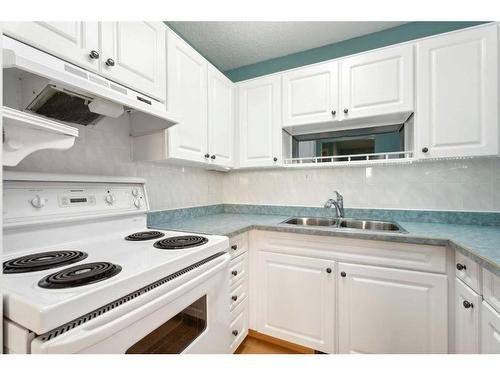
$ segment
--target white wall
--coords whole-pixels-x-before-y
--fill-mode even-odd
[[[341,167],[326,169],[246,171],[231,172],[223,180],[224,191],[223,198],[224,203],[321,206],[329,198],[333,196],[332,191],[337,190],[343,194],[346,207],[359,208],[391,208],[414,209],[500,211],[500,159],[475,159],[432,162],[419,162],[411,164],[371,167]]]
[[[14,170],[32,171],[52,173],[76,173],[106,175],[135,176],[145,177],[147,181],[147,187],[151,209],[156,210],[222,203],[222,173],[201,169],[149,163],[139,163],[131,161],[131,150],[129,136],[129,128],[128,115],[124,115],[119,119],[104,119],[94,127],[78,126],[80,134],[72,148],[68,150],[44,150],[33,153],[22,161]]]

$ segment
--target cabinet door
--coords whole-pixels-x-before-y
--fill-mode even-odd
[[[3,32],[8,35],[69,62],[73,63],[83,68],[95,71],[99,70],[99,59],[89,57],[92,50],[100,54],[100,58],[102,58],[99,48],[99,28],[97,22],[43,22],[3,22]]]
[[[490,354],[500,354],[500,314],[493,309],[488,303],[483,301],[481,307],[481,353]]]
[[[239,126],[240,148],[240,167],[253,167],[277,165],[281,164],[282,153],[281,118],[281,79],[279,75],[275,75],[253,80],[239,85],[238,91],[239,95]]]
[[[164,100],[166,95],[165,88],[166,56],[166,46],[165,42],[166,26],[160,22],[101,22],[101,39],[102,45],[101,68],[102,75],[159,100]]]
[[[338,62],[323,64],[307,68],[290,71],[282,75],[283,95],[283,127],[288,126],[326,122],[339,119],[338,86]]]
[[[498,47],[496,26],[492,26],[430,38],[418,43],[417,75],[418,79],[416,122],[416,128],[418,132],[419,156],[428,158],[466,156],[498,155],[498,58],[497,53]]]
[[[443,275],[378,267],[338,263],[338,305],[339,353],[411,353],[447,353],[448,334],[447,327],[447,277]]]
[[[215,68],[209,65],[208,70],[208,135],[210,163],[230,167],[233,165],[234,134],[234,118],[233,83]]]
[[[496,310],[500,312],[500,277],[494,274],[483,267],[482,271],[483,277],[483,297],[485,301]]]
[[[414,107],[414,96],[413,45],[404,45],[378,51],[361,54],[341,61],[341,115],[343,119],[350,119],[405,112],[412,112]]]
[[[168,153],[170,157],[199,162],[206,162],[205,154],[208,153],[207,134],[207,61],[198,53],[170,30],[168,36],[167,63],[168,69],[167,73],[168,77],[167,87],[168,99],[168,109],[180,116],[179,124],[168,129]]]
[[[465,284],[457,278],[455,278],[455,353],[460,354],[475,354],[479,353],[479,313],[481,306],[481,297]]]
[[[285,340],[321,351],[331,353],[335,350],[334,346],[335,286],[335,262],[328,260],[265,252],[259,252],[259,269],[258,321],[258,331]],[[326,269],[330,269],[330,274]]]

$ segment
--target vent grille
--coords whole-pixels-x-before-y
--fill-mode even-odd
[[[134,299],[187,273],[225,254],[224,252],[220,252],[191,265],[168,276],[146,286],[118,299],[91,312],[52,330],[40,336],[39,338],[42,342],[46,342],[54,338],[96,318]]]

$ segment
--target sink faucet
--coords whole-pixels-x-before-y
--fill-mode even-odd
[[[326,201],[324,205],[325,208],[331,208],[333,205],[335,208],[337,217],[343,218],[344,216],[343,196],[337,191],[333,191],[336,195],[336,199],[331,198]]]

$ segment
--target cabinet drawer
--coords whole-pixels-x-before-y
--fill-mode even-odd
[[[496,311],[500,313],[500,278],[489,271],[485,269],[482,270],[483,278],[483,296],[484,300],[488,302]]]
[[[230,353],[232,353],[236,350],[248,333],[248,303],[246,298],[235,310],[231,313],[232,321],[230,325],[230,331],[229,333],[231,336]]]
[[[246,279],[245,278],[242,282],[233,287],[230,294],[230,307],[231,311],[235,309],[236,305],[237,306],[247,297],[248,293],[248,283]]]
[[[248,273],[248,257],[247,253],[245,253],[231,260],[230,267],[230,273],[231,285],[235,285],[247,277]]]
[[[455,278],[455,353],[460,354],[475,354],[479,353],[479,323],[481,303],[481,296],[476,293],[458,278]]]
[[[230,251],[231,258],[235,258],[242,254],[248,250],[248,233],[246,232],[229,239],[230,247],[229,251]]]
[[[456,276],[473,289],[476,293],[481,294],[481,268],[478,263],[467,257],[463,254],[457,251],[455,253],[455,270]]]

